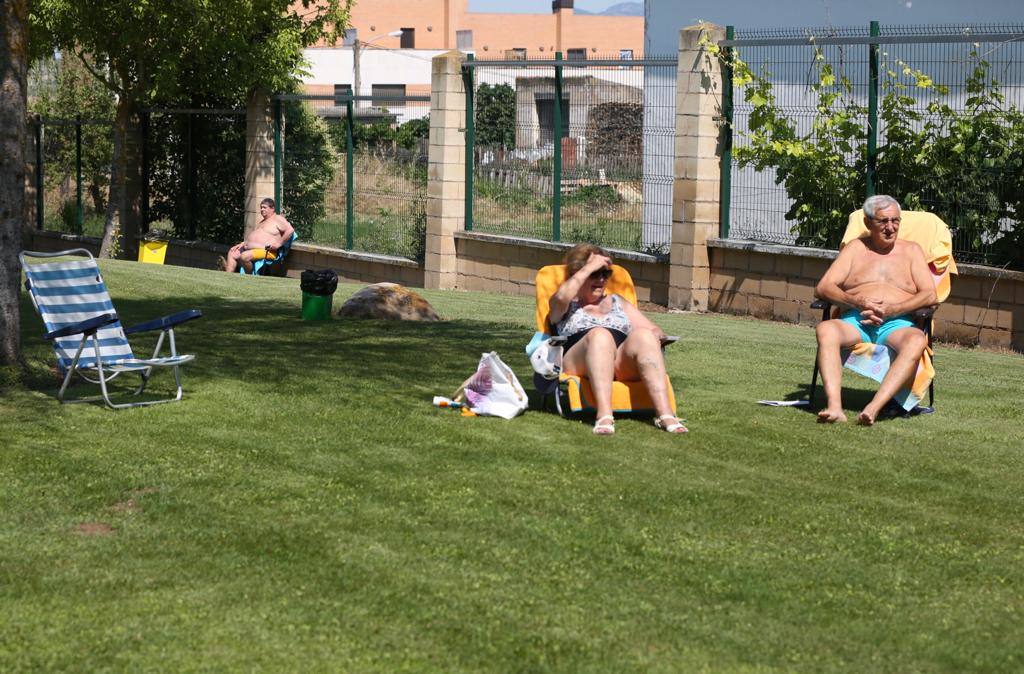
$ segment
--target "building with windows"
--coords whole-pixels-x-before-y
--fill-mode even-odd
[[[561,50],[565,59],[610,58],[631,59],[643,55],[644,17],[575,15],[572,0],[553,0],[551,14],[526,14],[470,12],[467,0],[365,0],[352,6],[351,22],[341,46],[316,46],[305,50],[310,63],[309,74],[303,79],[307,93],[332,94],[337,84],[358,88],[358,95],[373,95],[375,89],[393,94],[424,95],[430,92],[430,59],[438,54],[454,49],[474,54],[481,59],[548,59]]]

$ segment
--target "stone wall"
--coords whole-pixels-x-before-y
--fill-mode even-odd
[[[491,292],[513,295],[534,296],[534,277],[539,269],[546,265],[560,263],[566,251],[573,245],[473,232],[457,232],[455,237],[458,263],[457,288],[461,290]],[[665,260],[646,254],[616,250],[611,252],[614,260],[628,269],[634,281],[639,301],[666,304],[668,294],[668,266]]]

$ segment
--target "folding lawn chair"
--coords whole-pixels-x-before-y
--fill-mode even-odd
[[[259,249],[253,253],[255,254],[263,253],[259,260],[254,258],[252,275],[271,275],[274,270],[283,269],[283,263],[289,252],[293,243],[297,240],[297,233],[293,231],[291,236],[278,250],[273,252],[268,249]],[[247,273],[243,265],[239,264],[238,268],[238,272],[243,274]]]
[[[546,266],[539,270],[535,278],[536,311],[535,315],[537,331],[527,348],[527,354],[533,354],[537,346],[545,346],[558,378],[548,379],[535,371],[534,385],[542,397],[542,404],[546,407],[548,397],[553,394],[557,411],[562,415],[595,411],[594,397],[589,380],[585,377],[561,373],[561,360],[565,338],[556,335],[553,327],[549,322],[549,300],[565,280],[567,272],[564,264]],[[656,410],[647,390],[641,381],[614,381],[612,391],[612,406],[615,414],[642,413],[652,413]],[[606,285],[606,293],[619,295],[633,304],[637,304],[635,287],[628,271],[619,265],[612,265],[612,274]],[[671,383],[667,380],[669,401],[672,410],[676,409],[676,401]],[[669,337],[663,346],[677,341],[678,337]]]
[[[951,236],[947,225],[937,216],[929,212],[903,210],[901,214],[901,222],[898,234],[899,239],[918,243],[924,251],[934,282],[938,303],[943,302],[949,295],[951,287],[950,275],[958,273],[953,259]],[[931,412],[934,405],[932,330],[932,317],[936,308],[928,307],[914,312],[912,317],[916,325],[927,334],[928,347],[922,357],[913,381],[896,394],[893,399],[906,413],[913,411],[923,399],[926,389],[929,397],[929,408],[919,408],[924,412]],[[861,343],[842,351],[844,367],[881,383],[895,355],[889,347],[868,343]],[[868,235],[862,209],[852,212],[840,247],[854,240]],[[822,309],[822,320],[827,320],[839,310],[824,300],[817,300],[810,307]],[[818,368],[816,355],[810,388],[809,400],[813,400],[817,388]]]
[[[148,405],[181,400],[182,390],[179,366],[194,359],[193,355],[177,354],[174,332],[175,326],[201,316],[201,311],[192,309],[123,329],[96,262],[90,252],[82,248],[53,253],[23,251],[19,256],[26,277],[25,286],[47,330],[44,338],[52,341],[60,372],[65,376],[57,397],[63,403],[91,402],[101,400],[114,409]],[[110,399],[107,383],[123,372],[137,372],[142,382],[133,395],[142,395],[154,367],[172,367],[177,388],[175,398],[121,403],[115,403]],[[148,359],[136,359],[125,335],[153,330],[161,330],[152,357]],[[65,401],[65,393],[75,373],[86,381],[100,386],[102,395]],[[26,258],[51,258],[79,254],[87,257],[52,262],[28,264]],[[171,355],[160,357],[160,352],[166,336]]]

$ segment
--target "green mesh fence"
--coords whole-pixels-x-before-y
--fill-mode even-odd
[[[769,78],[777,109],[792,123],[797,135],[818,144],[835,127],[822,126],[821,93],[838,93],[849,106],[834,106],[852,112],[846,118],[860,129],[836,163],[817,171],[812,182],[798,177],[800,166],[810,166],[811,158],[796,159],[787,173],[771,162],[742,164],[743,152],[752,148],[752,117],[764,110],[744,96],[750,84],[733,89],[733,150],[726,229],[731,238],[835,248],[849,216],[869,194],[891,194],[907,208],[934,211],[951,227],[957,260],[1024,268],[1020,214],[1024,205],[1024,66],[1024,25],[980,26],[880,26],[876,39],[877,85],[871,78],[870,27],[736,31],[738,56],[756,73]],[[877,123],[873,128],[868,121],[872,87],[877,94]],[[836,85],[821,87],[822,64],[831,66]],[[869,156],[868,145],[872,133],[877,143],[877,154]]]
[[[553,241],[590,242],[609,247],[660,254],[667,253],[671,233],[676,57],[627,60],[594,55],[586,60],[472,61],[474,93],[472,230]]]
[[[289,106],[302,105],[307,112],[307,125],[321,129],[328,141],[326,147],[312,141],[308,128],[304,140],[296,138],[297,127],[294,123],[285,125],[283,149],[284,212],[289,213],[300,191],[310,184],[310,166],[329,164],[330,170],[317,172],[315,181],[322,196],[314,209],[316,199],[308,195],[301,197],[309,203],[308,216],[295,225],[304,241],[337,248],[421,260],[424,254],[426,227],[427,157],[429,122],[429,96],[379,96],[374,99],[343,96],[296,95],[285,97]],[[348,113],[350,108],[352,112],[350,128]]]

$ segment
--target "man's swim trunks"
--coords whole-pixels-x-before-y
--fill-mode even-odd
[[[888,337],[893,331],[908,327],[914,327],[913,322],[909,319],[907,314],[886,318],[880,326],[861,323],[860,309],[849,309],[843,313],[840,319],[856,328],[859,332],[863,341],[881,345],[885,344]]]
[[[277,254],[264,248],[253,248],[251,249],[253,261],[260,260],[276,260]]]

